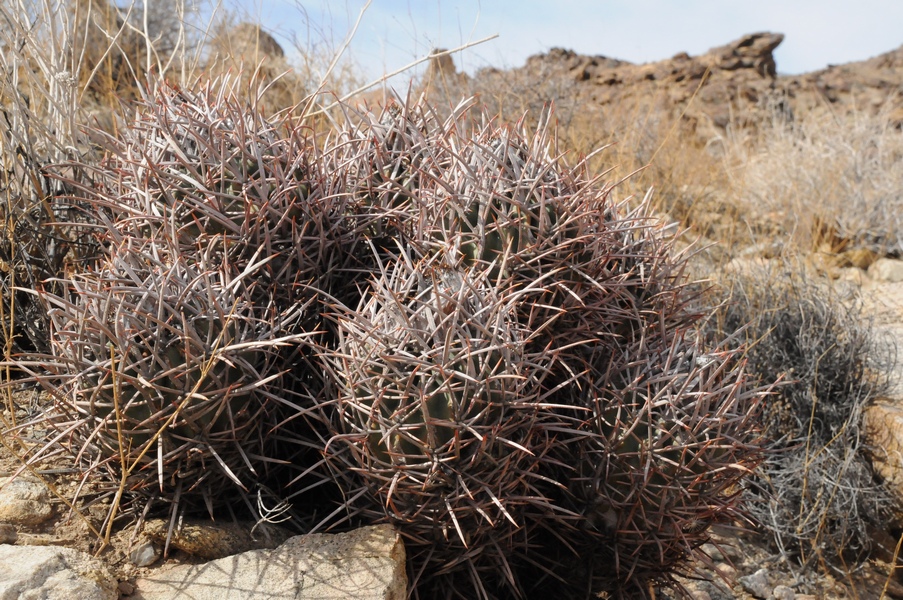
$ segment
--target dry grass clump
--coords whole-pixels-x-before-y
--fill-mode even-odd
[[[737,203],[747,216],[748,226],[764,240],[775,239],[804,254],[814,251],[838,254],[859,249],[882,255],[899,256],[903,251],[903,193],[903,131],[892,126],[887,110],[873,116],[855,112],[846,114],[812,113],[795,120],[776,118],[759,126],[757,134],[748,131],[728,141],[726,145],[727,160],[732,166],[733,188]]]
[[[840,565],[865,559],[872,545],[870,527],[883,528],[893,503],[874,477],[862,438],[861,419],[865,406],[886,390],[893,356],[891,345],[876,332],[855,302],[844,300],[822,282],[788,262],[780,266],[733,276],[726,282],[728,299],[716,327],[719,337],[738,331],[736,343],[745,343],[749,372],[764,382],[782,381],[766,404],[762,420],[769,450],[757,476],[748,482],[748,508],[763,529],[769,532],[779,550],[806,568],[817,564]]]
[[[79,74],[83,72],[82,41],[78,36],[78,11],[70,15],[67,4],[48,1],[39,3],[3,3],[0,8],[4,26],[0,28],[0,117],[5,122],[0,129],[0,190],[2,197],[0,210],[4,223],[4,234],[0,242],[0,257],[5,267],[0,275],[0,287],[5,320],[3,344],[7,351],[47,349],[47,329],[46,312],[34,302],[34,296],[16,287],[37,291],[47,278],[61,275],[67,262],[92,254],[91,242],[64,224],[82,219],[77,210],[61,197],[70,190],[61,180],[52,179],[45,170],[46,165],[79,159],[90,160],[100,158],[87,142],[79,126],[84,122]],[[70,172],[67,178],[78,181],[85,177],[84,172]]]

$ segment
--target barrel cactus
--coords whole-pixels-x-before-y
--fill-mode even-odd
[[[476,550],[482,558],[473,563],[479,574],[473,581],[479,585],[504,571],[510,543],[503,538],[517,535],[522,507],[533,493],[536,462],[529,449],[536,447],[532,425],[539,408],[539,387],[524,374],[523,341],[508,300],[480,279],[427,258],[416,263],[400,259],[377,278],[357,310],[339,316],[339,349],[329,355],[340,393],[333,421],[342,433],[330,444],[335,475],[350,498],[360,490],[365,500],[351,505],[366,521],[404,523],[409,552],[416,552],[415,577],[431,562],[422,560],[424,551],[459,560]]]
[[[604,592],[622,598],[646,597],[652,583],[668,583],[706,541],[709,525],[742,518],[735,485],[759,459],[754,422],[760,391],[747,389],[739,355],[707,343],[695,329],[702,316],[683,274],[684,261],[646,212],[646,202],[630,209],[587,175],[584,163],[571,169],[556,155],[547,117],[534,133],[495,124],[463,104],[443,121],[428,107],[415,103],[367,116],[349,126],[334,150],[353,203],[376,225],[369,245],[374,272],[357,305],[335,305],[327,316],[338,332],[333,345],[319,350],[336,388],[335,399],[319,405],[333,434],[325,458],[345,491],[347,513],[366,522],[392,522],[406,539],[415,597],[476,598],[532,597],[536,594],[581,598]]]
[[[90,466],[108,474],[113,482],[129,481],[124,506],[137,499],[136,509],[149,508],[142,499],[171,505],[172,510],[214,510],[233,497],[231,489],[250,494],[266,478],[268,468],[277,462],[270,437],[293,403],[293,397],[272,392],[291,388],[286,367],[291,356],[283,348],[297,345],[303,334],[291,333],[303,312],[303,306],[266,319],[251,292],[252,285],[224,269],[208,267],[202,257],[197,262],[147,239],[124,238],[95,272],[72,278],[68,298],[49,297],[53,330],[58,414],[50,416],[57,427],[70,431],[67,442]]]
[[[89,477],[101,475],[109,494],[118,494],[108,517],[115,517],[120,508],[147,515],[156,507],[177,514],[242,510],[234,501],[241,496],[253,508],[256,490],[280,490],[274,471],[286,482],[320,459],[306,450],[316,438],[307,414],[324,387],[322,373],[310,366],[314,356],[307,341],[320,335],[318,301],[346,283],[342,274],[345,211],[341,195],[333,194],[319,171],[315,147],[301,127],[263,119],[253,106],[240,102],[222,82],[197,90],[180,90],[161,84],[137,110],[134,120],[115,136],[100,137],[108,157],[102,165],[93,165],[94,184],[81,187],[79,198],[96,217],[91,231],[104,249],[98,263],[58,283],[64,292],[42,294],[52,320],[51,352],[32,373],[55,397],[55,407],[40,418],[66,433],[52,442],[64,442]]]
[[[341,228],[346,210],[344,196],[328,188],[330,179],[323,175],[311,137],[305,129],[286,120],[276,121],[265,119],[254,105],[238,100],[226,81],[212,82],[200,90],[185,90],[159,84],[150,100],[139,109],[132,125],[115,137],[104,135],[102,141],[110,156],[99,173],[102,184],[86,190],[98,211],[109,214],[114,232],[145,238],[164,237],[190,252],[210,244],[216,244],[218,260],[232,263],[231,269],[241,272],[256,261],[267,261],[257,267],[257,278],[266,277],[270,283],[259,286],[273,294],[282,294],[285,303],[295,300],[301,282],[326,291],[332,289],[328,278],[340,270],[348,233]]]

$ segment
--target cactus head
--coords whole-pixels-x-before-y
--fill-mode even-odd
[[[42,418],[68,434],[62,439],[90,477],[102,473],[107,489],[117,489],[129,508],[140,515],[162,505],[175,512],[243,510],[234,500],[241,496],[249,508],[256,485],[279,489],[294,477],[284,469],[305,470],[318,456],[308,450],[317,436],[307,415],[325,385],[307,341],[325,335],[319,319],[323,299],[349,286],[342,261],[348,233],[342,195],[331,193],[315,148],[303,128],[263,119],[253,106],[240,102],[222,81],[199,90],[180,90],[160,84],[118,136],[103,138],[108,159],[94,169],[95,183],[83,189],[83,202],[100,224],[92,232],[106,250],[97,265],[61,284],[65,292],[43,294],[53,321],[52,352],[37,379],[56,397],[56,407]]]
[[[345,491],[347,513],[368,522],[391,522],[405,535],[416,594],[422,597],[526,597],[545,592],[578,599],[600,591],[627,599],[647,595],[650,583],[668,582],[706,540],[708,525],[740,518],[735,485],[757,461],[758,449],[753,423],[759,392],[747,389],[738,355],[708,347],[694,330],[700,316],[683,275],[684,262],[648,216],[648,202],[632,209],[613,200],[610,188],[593,182],[583,165],[571,169],[548,151],[554,145],[546,119],[534,135],[473,116],[466,105],[443,122],[427,107],[396,108],[347,128],[337,163],[366,181],[350,188],[373,222],[388,224],[370,250],[376,273],[357,306],[339,307],[332,316],[339,330],[336,347],[320,350],[339,387],[336,411],[324,416],[334,431],[326,457]],[[385,164],[389,144],[393,162],[406,168],[369,173],[368,165]]]

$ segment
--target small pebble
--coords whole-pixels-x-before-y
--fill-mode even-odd
[[[761,569],[752,574],[738,579],[741,584],[743,589],[755,597],[764,600],[770,596],[773,588],[769,583],[768,578],[769,573],[767,569]]]
[[[134,585],[127,581],[120,581],[118,585],[118,589],[120,594],[126,596],[132,595],[136,589]]]
[[[139,567],[145,567],[154,563],[160,556],[160,551],[152,541],[147,540],[136,545],[129,554],[129,560],[135,565]]]
[[[795,592],[790,588],[786,586],[782,585],[777,585],[772,592],[773,600],[796,600],[797,596]]]
[[[715,567],[715,571],[723,578],[728,581],[735,581],[737,573],[735,568],[730,565],[726,563],[718,563]]]

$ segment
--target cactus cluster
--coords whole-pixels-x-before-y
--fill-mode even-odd
[[[418,597],[529,597],[541,593],[582,598],[599,591],[630,598],[647,595],[649,583],[666,581],[707,538],[708,525],[739,518],[735,485],[756,462],[755,408],[759,392],[747,389],[736,353],[706,346],[694,330],[700,317],[682,272],[684,264],[641,205],[631,210],[611,198],[611,190],[589,177],[583,164],[570,169],[556,155],[548,119],[533,132],[501,126],[462,105],[443,121],[425,105],[398,105],[349,126],[336,150],[355,183],[348,194],[372,215],[372,255],[377,267],[357,306],[341,306],[327,317],[338,327],[334,348],[320,349],[339,393],[319,407],[333,435],[325,457],[347,494],[347,508],[366,521],[393,523],[405,535]]]
[[[345,107],[346,123],[320,138],[287,120],[274,124],[214,86],[193,92],[160,85],[127,129],[103,141],[109,157],[80,194],[94,212],[103,255],[97,265],[65,281],[66,293],[44,295],[53,320],[52,353],[33,373],[57,398],[46,418],[89,472],[106,472],[136,511],[163,504],[174,514],[197,510],[217,511],[231,488],[246,496],[258,483],[295,502],[295,511],[331,515],[323,525],[388,522],[406,539],[413,595],[423,598],[585,597],[603,592],[625,598],[645,596],[654,582],[667,583],[707,539],[708,525],[741,518],[735,486],[759,458],[753,419],[760,391],[747,389],[739,354],[706,344],[695,329],[701,316],[682,271],[685,262],[647,213],[648,203],[614,202],[611,189],[588,174],[585,162],[569,168],[557,153],[549,114],[535,131],[497,124],[465,101],[444,118],[425,103],[394,101],[377,116]],[[306,492],[333,486],[340,493],[315,495]]]

